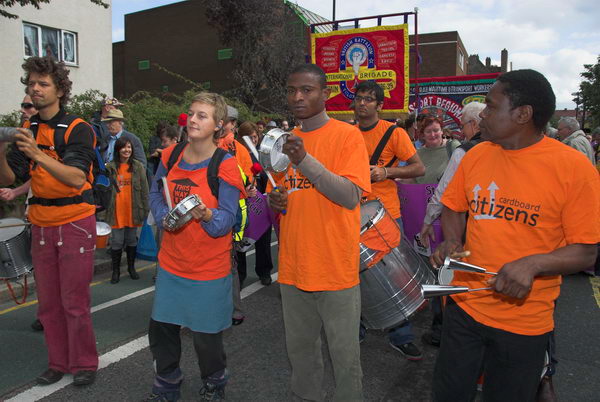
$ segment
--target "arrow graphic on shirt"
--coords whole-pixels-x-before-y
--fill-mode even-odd
[[[490,212],[492,211],[495,198],[495,191],[499,189],[493,180],[487,188],[490,192]],[[490,220],[497,219],[491,214],[480,214],[474,216],[474,220]],[[478,202],[477,199],[478,193],[482,188],[477,184],[473,189],[473,191],[476,202]]]
[[[482,189],[478,183],[473,189],[474,199],[477,203],[478,201],[478,194],[481,189]]]
[[[487,191],[488,189],[490,193],[490,197],[492,202],[495,201],[495,191],[499,189],[499,188],[493,180],[487,188]]]

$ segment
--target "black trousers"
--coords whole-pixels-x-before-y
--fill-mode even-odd
[[[444,319],[441,345],[434,371],[433,388],[433,401],[464,402],[473,401],[475,397],[478,377],[483,373],[483,401],[514,401],[525,402],[534,401],[544,363],[544,358],[548,343],[549,333],[537,336],[525,336],[489,327],[477,322],[462,310],[452,299],[448,298],[448,302],[444,310]]]
[[[270,226],[267,230],[255,243],[256,256],[255,261],[255,272],[259,278],[269,276],[273,268],[270,241],[271,243],[272,227]],[[238,274],[241,282],[243,282],[247,276],[246,253],[236,252],[236,256],[238,264]]]
[[[151,319],[149,327],[149,341],[150,347],[156,366],[156,371],[159,376],[167,376],[179,367],[181,355],[181,349],[180,326],[178,325],[160,322]],[[198,332],[192,332],[194,348],[197,356],[199,369],[203,380],[211,375],[220,371],[226,368],[226,357],[223,344],[222,332],[214,334]]]

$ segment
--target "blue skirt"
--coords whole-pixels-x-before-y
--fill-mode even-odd
[[[159,265],[155,285],[155,295],[152,314],[152,319],[156,321],[184,326],[195,332],[212,333],[218,333],[230,327],[232,323],[233,304],[232,297],[232,274],[219,279],[204,281],[188,279],[173,274],[163,269]]]

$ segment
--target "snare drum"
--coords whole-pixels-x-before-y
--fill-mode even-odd
[[[280,129],[274,128],[264,135],[260,145],[259,154],[259,163],[266,169],[278,173],[286,171],[290,163],[290,161],[287,155],[283,153],[282,148],[290,133]]]
[[[32,270],[31,243],[30,228],[23,220],[15,218],[7,218],[5,219],[0,219],[0,245],[0,278],[15,278],[25,274]],[[10,227],[2,227],[4,226],[12,226]]]
[[[399,245],[401,238],[401,233],[398,224],[387,211],[379,200],[371,200],[361,205],[360,209],[361,217],[360,246],[360,266],[361,270],[367,269],[375,264],[393,249]]]
[[[163,226],[165,230],[172,231],[179,229],[192,219],[191,210],[200,204],[200,198],[195,194],[191,194],[186,197],[177,204],[163,219]]]

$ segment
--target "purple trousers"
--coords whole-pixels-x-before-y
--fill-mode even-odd
[[[96,237],[95,215],[83,219],[55,227],[40,227],[32,224],[32,256],[39,304],[38,317],[43,325],[45,339],[48,350],[49,368],[66,373],[75,373],[81,370],[98,370],[98,356],[91,318],[90,303],[90,285],[93,275],[94,253]]]

